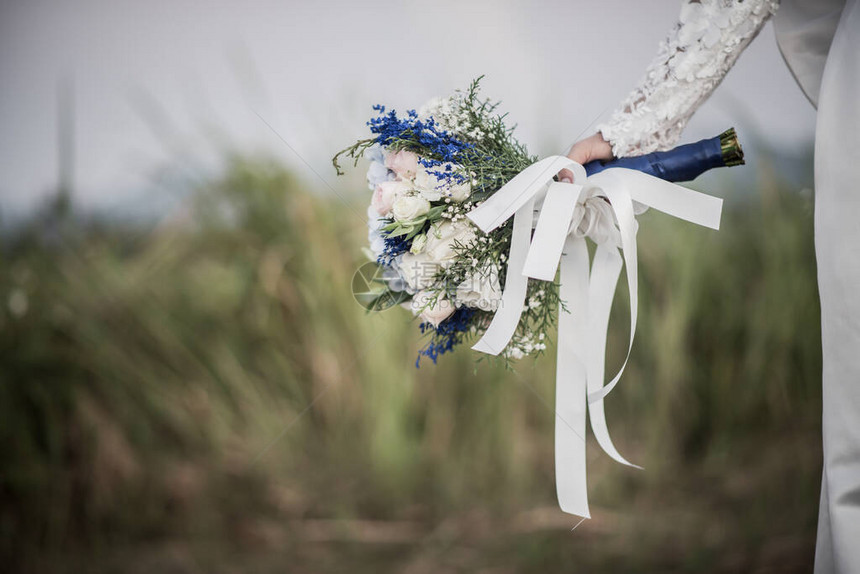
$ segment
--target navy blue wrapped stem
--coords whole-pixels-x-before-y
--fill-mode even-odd
[[[701,174],[711,169],[728,165],[724,157],[724,136],[715,137],[680,146],[668,151],[650,153],[642,156],[621,158],[605,162],[599,160],[590,162],[584,165],[586,172],[589,176],[610,168],[619,167],[637,170],[662,179],[673,182],[684,182],[693,180]]]

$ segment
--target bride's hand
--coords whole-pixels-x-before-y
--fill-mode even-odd
[[[583,165],[591,161],[598,160],[609,160],[613,159],[613,155],[611,145],[605,140],[599,131],[593,135],[579,141],[574,144],[567,155],[571,159]],[[572,183],[574,178],[573,173],[566,169],[558,173],[558,180],[567,183]]]

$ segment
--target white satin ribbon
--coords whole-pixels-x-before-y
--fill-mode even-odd
[[[585,441],[586,404],[593,434],[601,448],[617,462],[639,468],[622,457],[610,439],[602,400],[617,385],[629,359],[635,334],[638,302],[637,224],[634,213],[634,201],[684,220],[718,230],[723,201],[634,170],[612,168],[588,178],[583,167],[564,156],[551,156],[529,166],[467,215],[486,234],[514,217],[506,280],[501,304],[485,333],[472,349],[494,355],[501,353],[514,335],[524,308],[528,278],[552,281],[559,271],[560,295],[571,313],[559,309],[555,437],[556,481],[559,504],[563,511],[590,518],[587,496]],[[628,348],[624,363],[608,384],[604,385],[605,350],[610,310],[622,265],[626,265],[631,315]],[[575,173],[573,184],[553,182],[553,176],[565,167]],[[533,235],[532,226],[535,199],[546,193]],[[598,242],[593,261],[589,267],[586,236]]]

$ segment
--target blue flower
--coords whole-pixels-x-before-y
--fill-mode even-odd
[[[391,237],[387,232],[380,232],[384,242],[384,246],[380,255],[378,256],[377,261],[380,265],[391,265],[392,261],[398,256],[409,251],[412,245],[412,239],[404,239],[404,236]]]
[[[385,106],[378,105],[373,108],[379,112],[378,116],[368,121],[371,132],[376,135],[376,142],[382,146],[387,146],[396,141],[409,141],[419,150],[423,158],[422,163],[427,168],[438,167],[448,163],[456,163],[462,155],[474,152],[474,145],[460,140],[452,134],[440,128],[432,117],[422,121],[415,110],[407,110],[407,118],[399,118],[395,110],[385,113]]]
[[[422,333],[429,331],[433,332],[430,343],[418,352],[415,365],[419,369],[421,356],[425,356],[429,358],[436,364],[438,357],[443,354],[452,350],[455,345],[463,341],[465,334],[469,332],[476,309],[464,306],[459,308],[448,318],[435,327],[430,322],[423,322],[419,326]]]

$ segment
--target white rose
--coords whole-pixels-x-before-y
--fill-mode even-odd
[[[441,266],[429,258],[426,253],[415,254],[407,252],[403,254],[398,267],[400,274],[408,288],[407,290],[413,293],[429,287],[433,284],[435,275]]]
[[[440,181],[435,175],[430,173],[424,166],[420,166],[413,179],[413,183],[415,188],[419,193],[423,197],[429,201],[437,201],[441,199],[443,192],[444,181]]]
[[[471,194],[471,186],[466,178],[461,184],[456,181],[462,177],[446,178],[446,186],[442,194],[452,199],[452,201],[459,202],[465,201]],[[453,174],[457,173],[457,165],[450,163],[446,163],[438,167],[439,173],[449,173]]]
[[[467,182],[458,184],[454,184],[449,187],[449,197],[455,202],[459,203],[465,201],[471,194],[471,185]]]
[[[453,303],[441,295],[436,295],[425,292],[420,292],[413,297],[412,304],[412,309],[414,314],[419,314],[423,320],[430,323],[435,327],[454,313],[455,307]]]
[[[475,228],[469,223],[464,221],[455,223],[445,221],[431,227],[427,234],[427,243],[425,247],[425,252],[431,260],[443,265],[449,264],[455,257],[454,248],[456,244],[467,245],[476,238]]]
[[[419,169],[413,181],[415,187],[421,195],[430,201],[437,201],[445,197],[451,198],[452,201],[459,202],[465,201],[471,194],[471,187],[468,182],[458,183],[454,177],[449,178],[444,175],[440,178],[437,174],[454,174],[456,169],[455,164],[445,163],[428,170],[423,167]]]
[[[395,220],[400,221],[411,221],[427,213],[430,208],[430,203],[424,198],[419,196],[405,195],[397,199],[393,205],[392,212]]]
[[[480,309],[486,311],[495,311],[500,304],[502,293],[499,280],[499,270],[494,266],[488,265],[482,269],[478,270],[461,283],[457,288],[455,298],[456,303]]]

